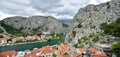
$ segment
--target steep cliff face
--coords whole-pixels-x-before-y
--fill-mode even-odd
[[[82,38],[80,37],[89,36],[91,34],[95,34],[100,32],[104,32],[100,29],[100,24],[105,23],[109,24],[114,21],[119,17],[120,17],[120,1],[118,0],[113,0],[115,1],[111,1],[97,5],[89,5],[84,8],[81,8],[78,12],[74,17],[73,22],[71,24],[69,30],[70,28],[70,31],[66,37],[66,40],[67,42],[78,43],[78,39]]]
[[[34,16],[28,17],[14,16],[16,17],[11,17],[5,18],[5,19],[1,21],[1,26],[6,29],[6,30],[8,33],[13,31],[9,31],[9,30],[18,31],[25,33],[31,33],[35,30],[36,31],[40,31],[38,32],[44,31],[54,33],[52,32],[57,33],[62,33],[63,31],[63,27],[61,23],[59,22],[58,21],[56,18],[49,16]]]

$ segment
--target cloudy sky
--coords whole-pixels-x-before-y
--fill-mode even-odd
[[[35,15],[48,16],[52,16],[58,19],[72,19],[72,18],[76,13],[79,9],[79,8],[84,7],[89,4],[96,4],[94,5],[102,3],[109,1],[111,0],[0,0],[0,20],[2,20],[4,18],[12,16],[30,16]]]

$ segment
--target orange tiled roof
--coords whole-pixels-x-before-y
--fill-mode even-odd
[[[41,56],[31,56],[34,57],[43,57]]]
[[[95,48],[91,47],[90,46],[89,51],[93,52],[97,52],[100,51]]]
[[[49,47],[51,46],[45,46],[41,48],[40,47],[40,51],[45,51],[51,48]]]
[[[0,38],[0,40],[7,40],[7,38]]]
[[[79,48],[77,49],[81,52],[85,52],[85,49],[81,48]]]
[[[57,49],[49,49],[52,47],[48,46],[43,46],[45,47],[40,48],[40,52],[45,53],[49,53],[57,51]]]
[[[109,57],[105,54],[93,54],[94,57]]]
[[[60,52],[69,51],[69,47],[65,46],[59,46],[59,50]]]
[[[25,54],[24,57],[31,57],[31,54]]]
[[[72,57],[82,57],[82,55],[78,54],[72,54]]]
[[[32,38],[39,38],[39,36],[35,35],[33,35]]]
[[[48,46],[41,47],[44,49],[50,49],[52,47],[48,45]]]
[[[64,54],[59,54],[58,57],[70,57],[70,54],[66,54],[62,55]]]
[[[39,52],[39,49],[35,49],[37,50],[33,50],[32,49],[31,54],[35,54]]]
[[[41,52],[46,53],[51,53],[53,51],[49,49],[48,49]]]
[[[9,51],[2,52],[0,53],[0,57],[8,57],[6,56],[12,57],[12,56],[17,54],[17,52],[13,50]]]
[[[59,50],[57,50],[61,52],[68,51],[70,50],[69,45],[68,43],[62,43],[64,44],[59,46]]]

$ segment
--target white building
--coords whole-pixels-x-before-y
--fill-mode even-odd
[[[51,32],[42,32],[41,38],[51,38],[50,33]]]
[[[0,38],[0,44],[6,44],[7,42],[7,38]]]

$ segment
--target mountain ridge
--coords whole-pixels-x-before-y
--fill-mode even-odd
[[[70,25],[69,27],[69,31],[66,36],[66,42],[68,42],[72,44],[75,44],[79,42],[78,38],[79,39],[82,40],[81,38],[87,37],[90,38],[89,36],[92,34],[92,35],[103,33],[103,30],[100,29],[100,25],[103,23],[105,23],[109,24],[115,21],[116,21],[116,19],[120,17],[120,1],[118,0],[114,1],[111,1],[97,5],[95,5],[91,4],[83,8],[80,8],[75,16],[74,15],[73,21]],[[85,42],[84,40],[83,44]]]
[[[2,27],[5,28],[5,29],[8,33],[9,29],[10,29],[14,31],[15,29],[17,31],[18,30],[22,31],[24,34],[23,30],[24,31],[25,30],[29,30],[25,32],[25,33],[29,33],[27,32],[29,31],[33,31],[33,29],[38,30],[40,30],[40,32],[45,31],[45,32],[58,33],[62,33],[63,32],[63,28],[62,23],[61,23],[55,18],[51,16],[35,16],[25,17],[19,16],[15,16],[13,17],[9,17],[4,19],[0,21]],[[10,27],[8,30],[7,27]],[[12,33],[14,33],[13,31]],[[30,33],[32,32],[28,32]]]

